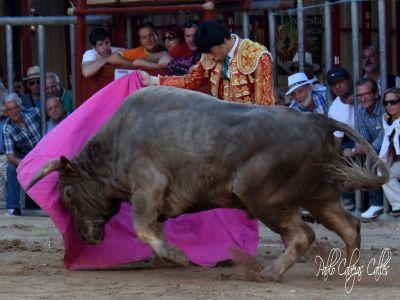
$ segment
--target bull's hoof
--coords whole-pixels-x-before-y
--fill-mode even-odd
[[[180,249],[172,247],[171,247],[167,249],[167,254],[166,259],[167,259],[175,264],[182,266],[188,266],[189,264],[189,262],[185,254]]]
[[[278,275],[270,268],[265,267],[260,273],[260,274],[265,280],[270,281],[277,282],[281,282],[282,280],[282,276],[280,275]]]

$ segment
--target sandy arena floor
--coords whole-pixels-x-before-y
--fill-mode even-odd
[[[316,241],[307,253],[308,262],[295,264],[288,272],[281,283],[251,281],[243,269],[237,266],[222,266],[211,268],[192,266],[185,268],[168,267],[153,269],[151,261],[113,270],[87,271],[67,271],[63,264],[63,243],[57,230],[48,217],[4,217],[4,210],[0,210],[0,299],[159,299],[297,299],[399,299],[400,289],[400,222],[362,224],[362,258],[361,265],[364,269],[360,276],[350,276],[346,285],[346,275],[338,275],[336,270],[330,269],[334,275],[324,278],[321,274],[317,276],[319,264],[314,261],[316,256],[320,254],[326,266],[328,253],[335,247],[342,249],[343,245],[336,235],[317,224],[311,224],[317,235]],[[257,258],[265,264],[270,264],[283,250],[280,237],[262,226],[261,231],[261,240]],[[379,259],[383,253],[387,256],[380,264]],[[384,247],[390,249],[390,253],[383,251]],[[383,275],[373,276],[374,271]]]

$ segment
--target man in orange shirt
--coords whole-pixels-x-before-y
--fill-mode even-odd
[[[156,30],[155,26],[150,22],[146,22],[139,27],[138,32],[140,46],[132,49],[123,51],[119,51],[118,53],[121,57],[130,62],[129,65],[133,61],[139,58],[144,58],[154,53],[162,51],[162,49],[158,41]],[[122,62],[118,59],[117,64],[119,64]]]

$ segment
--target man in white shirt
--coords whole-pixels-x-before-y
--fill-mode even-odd
[[[354,108],[352,90],[352,82],[350,78],[350,75],[346,69],[341,67],[336,67],[329,70],[326,77],[329,85],[336,97],[329,108],[328,115],[331,118],[348,125],[353,128],[355,127],[354,118]],[[335,131],[334,135],[338,140],[344,155],[349,152],[351,154],[355,152],[355,146],[354,142],[346,137],[343,132]],[[351,194],[346,192],[342,194],[343,201],[342,202],[344,207],[349,210],[354,209],[354,196]]]
[[[328,116],[331,118],[341,122],[354,128],[354,110],[352,90],[352,83],[350,79],[350,75],[346,69],[341,67],[335,67],[328,71],[327,76],[327,81],[333,92],[336,96],[329,109]],[[334,134],[336,138],[338,138],[341,144],[343,144],[344,133],[337,131]]]
[[[85,77],[89,77],[95,75],[104,65],[108,63],[113,53],[114,53],[121,48],[111,47],[111,43],[108,31],[103,28],[94,28],[89,35],[89,40],[92,46],[92,49],[86,51],[83,56],[82,61],[82,75]]]

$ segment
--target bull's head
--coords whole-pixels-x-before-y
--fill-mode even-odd
[[[62,203],[72,216],[81,239],[88,243],[95,244],[99,244],[104,238],[104,234],[105,224],[109,221],[111,217],[118,213],[121,201],[115,199],[107,198],[107,193],[104,193],[104,185],[96,181],[80,168],[76,162],[68,160],[65,156],[61,156],[60,159],[54,160],[45,165],[31,181],[27,187],[26,191],[42,178],[53,171],[59,171],[59,184],[61,199]]]

